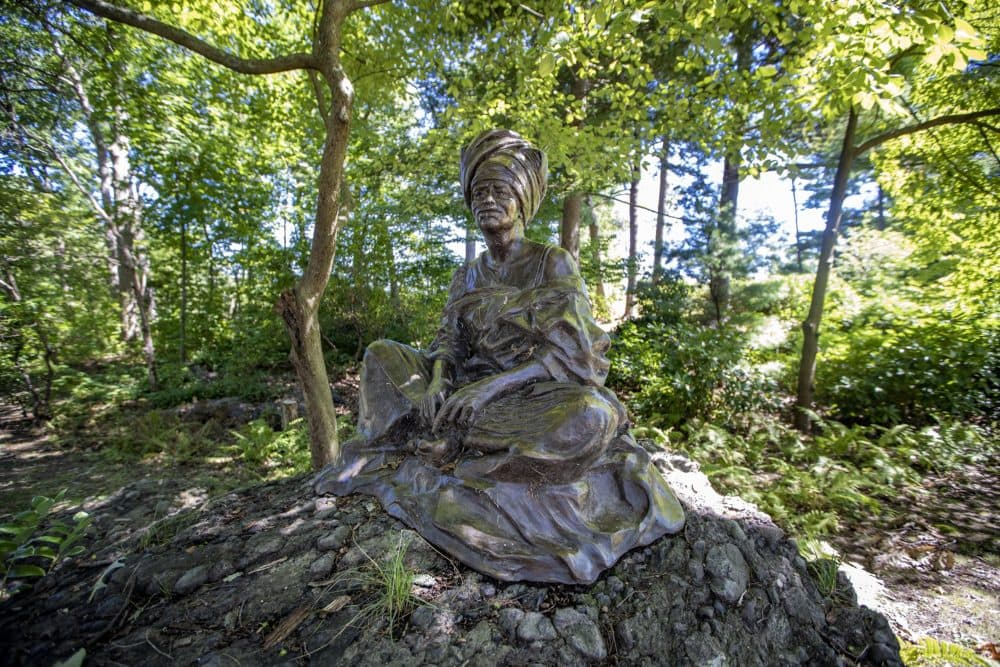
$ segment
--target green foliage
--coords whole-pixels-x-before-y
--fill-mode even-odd
[[[140,551],[167,544],[180,532],[195,523],[199,516],[198,512],[193,510],[187,510],[173,513],[161,518],[155,518],[148,526],[137,532],[136,545]]]
[[[401,534],[397,547],[388,556],[385,563],[378,562],[362,550],[368,564],[361,567],[340,572],[333,580],[333,584],[344,586],[350,589],[358,589],[369,594],[370,598],[357,615],[350,621],[349,625],[359,624],[370,630],[385,623],[387,632],[392,635],[415,607],[426,603],[412,593],[415,573],[405,562],[406,551],[409,545]]]
[[[60,520],[45,521],[53,507],[62,501],[66,493],[65,488],[53,497],[33,496],[29,508],[14,515],[9,522],[0,524],[0,572],[3,576],[0,593],[17,592],[31,586],[26,580],[43,576],[65,558],[79,555],[84,552],[84,547],[78,544],[92,520],[88,514],[81,511],[73,515],[71,524]]]
[[[307,426],[302,419],[293,421],[287,430],[275,432],[265,420],[257,419],[232,432],[235,439],[232,449],[235,458],[253,467],[262,478],[269,479],[288,476],[305,472],[311,470],[311,462]],[[346,439],[342,432],[339,437]]]
[[[272,373],[252,365],[254,357],[250,357],[241,364],[232,363],[220,365],[217,370],[212,370],[212,366],[188,365],[161,365],[160,381],[161,387],[158,391],[141,394],[153,407],[166,408],[197,400],[237,397],[250,402],[262,402],[278,397],[285,388],[270,381]]]
[[[723,329],[699,322],[694,315],[696,306],[691,296],[693,290],[678,280],[665,280],[656,286],[645,286],[640,293],[641,318],[624,323],[616,330],[610,356],[612,364],[608,385],[622,393],[643,423],[659,427],[676,426],[694,418],[734,425],[742,424],[752,413],[777,409],[775,367],[759,363],[752,338],[761,321],[755,316],[744,317],[744,322],[733,321]]]
[[[903,486],[917,484],[928,471],[944,472],[964,463],[982,460],[998,447],[975,427],[955,422],[918,429],[907,426],[888,428],[845,425],[814,416],[820,433],[807,437],[779,422],[766,419],[755,421],[743,436],[695,419],[678,429],[659,434],[700,463],[704,471],[719,488],[757,504],[775,519],[797,533],[816,537],[835,531],[841,517],[861,519],[881,512],[884,498],[894,497]],[[656,436],[655,429],[639,433]]]
[[[211,420],[202,424],[184,423],[177,415],[158,410],[151,410],[131,419],[124,420],[114,425],[101,454],[114,461],[125,461],[158,458],[174,463],[185,463],[207,455],[217,448],[216,440],[220,430],[215,422]]]
[[[905,664],[911,667],[991,667],[994,663],[981,657],[971,649],[942,640],[927,637],[922,639],[916,644],[903,643],[900,652],[900,656]]]

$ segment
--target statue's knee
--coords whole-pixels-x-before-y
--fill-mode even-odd
[[[583,391],[564,405],[565,419],[560,430],[559,447],[567,457],[588,456],[596,450],[603,451],[617,429],[619,419],[616,411],[597,391]]]

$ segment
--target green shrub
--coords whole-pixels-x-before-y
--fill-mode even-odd
[[[881,512],[884,499],[896,496],[901,488],[918,484],[928,471],[943,472],[962,464],[983,459],[998,447],[975,426],[950,422],[918,429],[907,426],[886,427],[854,425],[850,426],[816,417],[819,433],[807,437],[777,421],[757,418],[745,432],[736,433],[696,419],[667,432],[652,428],[636,429],[639,436],[658,437],[698,461],[712,482],[723,492],[735,494],[755,503],[776,520],[800,535],[820,536],[835,531],[843,518],[861,519]]]
[[[245,425],[237,431],[232,431],[235,441],[232,447],[234,458],[247,464],[261,476],[268,479],[298,474],[310,470],[311,464],[308,429],[302,419],[293,421],[285,431],[274,431],[266,421],[259,419]]]
[[[30,587],[29,579],[43,576],[65,558],[83,553],[84,549],[79,543],[91,521],[91,517],[83,511],[74,514],[71,524],[58,520],[50,521],[43,528],[42,523],[55,505],[62,501],[66,493],[64,488],[54,497],[37,496],[32,498],[29,509],[19,512],[6,523],[0,524],[0,573],[2,577],[0,596]]]

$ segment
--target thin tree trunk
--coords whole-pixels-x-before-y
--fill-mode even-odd
[[[627,280],[625,310],[623,316],[626,320],[631,318],[634,306],[637,276],[638,250],[637,244],[638,222],[638,188],[641,175],[641,158],[638,158],[633,168],[629,199],[629,249],[627,263]]]
[[[570,192],[565,196],[560,227],[560,246],[573,256],[574,261],[579,262],[579,230],[581,222],[584,194],[580,192]],[[581,105],[585,104],[585,99],[590,87],[589,81],[574,75],[571,85],[571,92],[574,98],[581,101]],[[580,118],[573,123],[574,127],[580,128],[583,123],[583,118],[585,114],[581,113]]]
[[[654,243],[654,259],[652,281],[654,285],[658,284],[662,276],[663,268],[664,235],[665,223],[665,214],[668,189],[669,159],[670,144],[668,136],[664,135],[662,139],[662,145],[659,169],[659,183],[656,224]]]
[[[589,197],[584,201],[588,222],[589,236],[591,243],[591,260],[595,269],[596,276],[596,280],[593,286],[595,293],[602,303],[606,297],[603,279],[600,231],[596,215]]]
[[[791,188],[793,203],[793,213],[795,229],[795,242],[798,272],[803,273],[802,243],[799,222],[799,211],[797,201],[796,179],[793,176],[791,183]]]
[[[803,344],[799,370],[797,393],[797,410],[794,418],[796,428],[805,434],[810,428],[810,418],[806,411],[813,408],[815,374],[819,335],[825,297],[834,257],[834,251],[841,222],[843,205],[846,193],[849,174],[857,152],[854,143],[858,115],[852,106],[849,113],[825,226],[817,271],[808,315],[802,325],[803,335]]]
[[[477,242],[475,228],[471,225],[466,225],[465,246],[465,262],[468,264],[475,260],[477,252]]]
[[[584,194],[580,193],[571,193],[565,196],[560,227],[560,246],[571,254],[575,261],[579,261],[579,230],[582,214]]]
[[[182,216],[180,234],[181,274],[180,297],[180,319],[179,342],[179,357],[182,364],[186,363],[187,359],[186,345],[187,311],[187,290],[188,284],[187,261],[187,223],[186,218]]]

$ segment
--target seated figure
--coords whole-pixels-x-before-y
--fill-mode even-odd
[[[563,249],[526,240],[524,231],[543,198],[547,180],[545,155],[511,130],[491,130],[480,135],[461,154],[461,185],[487,247],[477,259],[456,271],[437,336],[427,353],[386,339],[370,344],[362,364],[358,434],[344,444],[339,462],[319,473],[316,490],[341,494],[361,492],[377,496],[389,512],[421,533],[427,540],[473,568],[503,580],[589,583],[630,549],[682,528],[683,510],[644,452],[628,434],[627,410],[605,386],[609,337],[594,322],[585,286],[570,255]]]

